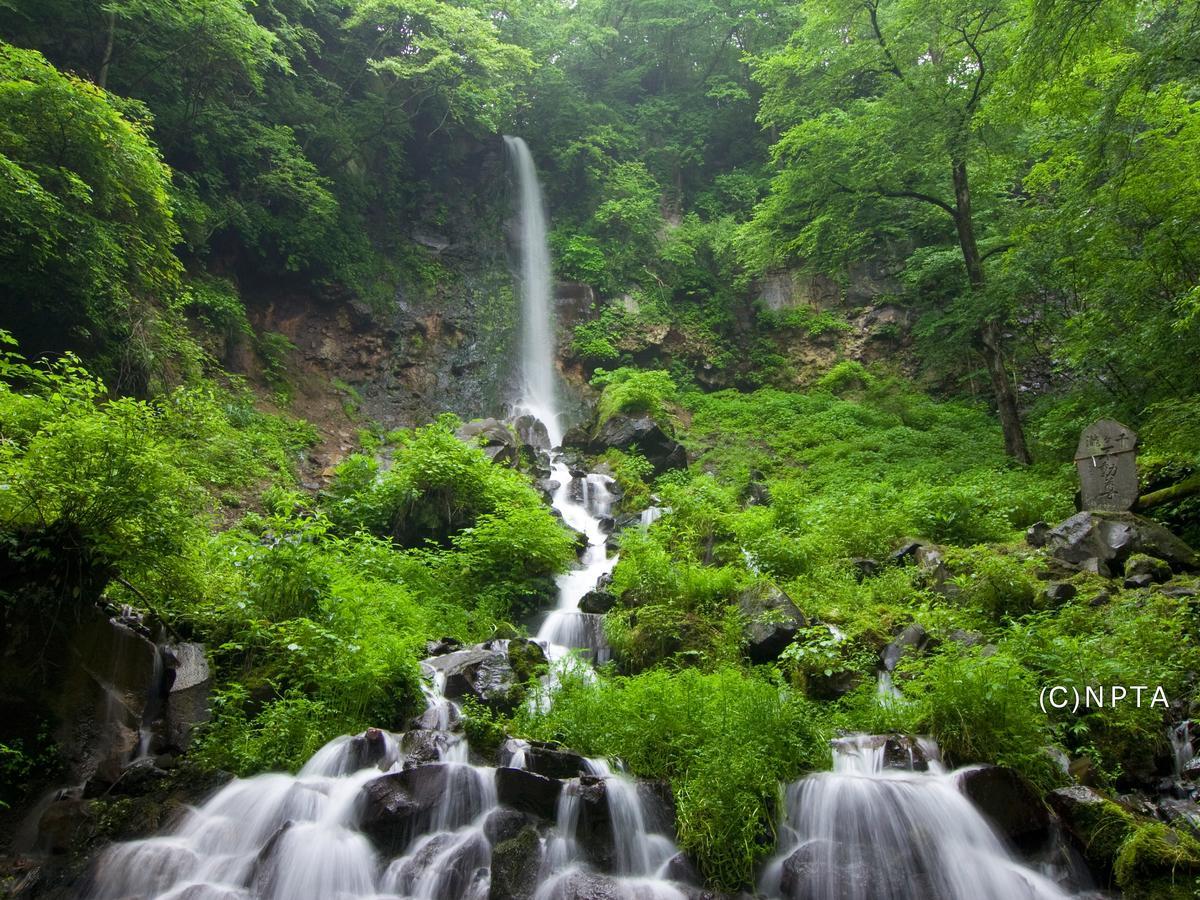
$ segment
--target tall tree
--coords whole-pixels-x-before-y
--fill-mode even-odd
[[[876,252],[883,241],[924,244],[953,241],[957,248],[966,309],[973,319],[974,344],[988,372],[1008,455],[1023,463],[1030,462],[1005,349],[1006,306],[1002,291],[989,289],[987,260],[1005,247],[1003,225],[1007,210],[1014,202],[1004,128],[988,119],[988,103],[999,76],[1008,66],[1021,29],[1016,5],[1007,0],[836,0],[826,5],[805,7],[806,19],[785,48],[759,58],[755,75],[766,88],[760,122],[781,133],[771,153],[778,172],[743,237],[748,260],[759,269],[799,261],[816,268],[840,265]]]

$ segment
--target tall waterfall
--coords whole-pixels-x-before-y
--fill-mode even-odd
[[[521,259],[521,397],[519,403],[522,412],[531,414],[546,426],[552,447],[560,444],[562,432],[557,399],[554,365],[555,331],[551,270],[544,205],[533,159],[528,147],[521,137],[505,136],[504,140],[514,166],[519,190],[519,220]]]

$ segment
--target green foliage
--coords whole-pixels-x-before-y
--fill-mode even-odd
[[[526,709],[518,716],[517,729],[527,737],[559,741],[588,755],[618,757],[638,776],[670,779],[678,809],[677,825],[680,846],[696,858],[710,883],[731,891],[752,882],[756,865],[764,859],[772,843],[778,783],[828,764],[828,725],[820,710],[802,698],[762,678],[725,667],[711,673],[657,671],[631,678],[567,681],[547,710]]]
[[[144,111],[138,104],[113,97],[86,82],[57,72],[40,54],[0,43],[0,218],[0,300],[6,313],[6,323],[34,346],[68,346],[121,355],[108,361],[107,372],[131,388],[143,388],[157,364],[143,344],[157,314],[148,301],[176,289],[180,267],[171,249],[179,238],[170,207],[170,175],[148,137]]]
[[[918,676],[902,683],[905,707],[902,713],[909,731],[933,734],[947,759],[958,764],[969,761],[987,762],[1014,767],[1044,788],[1056,786],[1063,778],[1046,749],[1052,742],[1051,726],[1035,702],[1040,688],[1032,673],[1006,652],[987,654],[979,650],[950,648],[913,667],[920,671]],[[910,672],[906,665],[901,674]]]
[[[636,415],[649,415],[661,424],[670,424],[672,404],[677,400],[677,387],[669,372],[658,370],[643,370],[624,367],[610,372],[598,368],[592,380],[593,385],[604,388],[597,406],[598,423],[602,424],[616,414]]]

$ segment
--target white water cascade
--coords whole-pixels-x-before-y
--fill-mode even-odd
[[[608,555],[601,520],[611,514],[613,480],[602,474],[572,473],[560,449],[563,431],[557,395],[554,362],[556,342],[551,269],[546,233],[546,215],[532,155],[521,137],[504,137],[517,177],[519,202],[521,325],[520,379],[522,394],[516,405],[517,412],[534,416],[546,426],[551,448],[551,479],[557,483],[551,502],[569,527],[586,535],[587,545],[578,566],[557,579],[558,602],[536,635],[552,662],[558,663],[573,649],[597,664],[607,661],[609,653],[600,616],[580,611],[580,601],[615,565],[616,559]]]
[[[1052,881],[1012,858],[1001,838],[957,786],[957,775],[931,760],[926,773],[885,767],[885,747],[871,736],[857,735],[835,742],[833,771],[811,775],[787,788],[786,819],[780,833],[779,850],[761,878],[760,891],[767,896],[809,900],[1063,900],[1067,895]]]
[[[555,346],[555,321],[553,305],[553,287],[544,204],[532,156],[524,139],[505,135],[504,141],[513,163],[517,179],[519,202],[518,216],[521,260],[520,275],[521,315],[521,396],[519,411],[533,416],[546,426],[552,448],[560,444],[563,432],[560,417],[554,366]]]

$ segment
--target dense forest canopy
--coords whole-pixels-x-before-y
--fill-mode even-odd
[[[79,866],[107,840],[154,832],[162,809],[97,774],[61,697],[80,634],[127,606],[163,645],[204,643],[213,672],[210,717],[164,778],[175,800],[213,774],[299,768],[330,738],[374,726],[402,732],[428,699],[427,642],[511,641],[512,688],[497,701],[463,703],[463,727],[477,751],[515,736],[627,762],[631,774],[671,786],[678,845],[708,887],[731,891],[754,885],[783,834],[780,785],[829,765],[828,739],[845,731],[933,735],[949,763],[1009,766],[1040,800],[1069,784],[1096,792],[1095,828],[1071,831],[1095,877],[1130,896],[1187,897],[1200,875],[1200,837],[1146,798],[1168,773],[1169,741],[1197,701],[1196,560],[1139,516],[1137,554],[1092,563],[1055,558],[1044,535],[1073,513],[1079,432],[1104,417],[1138,433],[1135,509],[1195,545],[1200,534],[1200,4],[1191,0],[0,0],[0,638],[0,807],[23,811],[54,785],[87,782],[90,832],[55,850]],[[559,300],[558,374],[574,404],[568,478],[590,470],[615,490],[604,541],[620,557],[593,599],[611,664],[561,676],[548,700],[537,655],[512,656],[584,545],[550,506],[549,463],[526,421],[465,426],[456,415],[503,415],[515,350],[513,195],[501,137],[522,136],[538,165]],[[1173,708],[1038,709],[1043,684],[1163,684]],[[762,654],[754,636],[794,611],[786,641]],[[660,443],[612,438],[634,420]]]

